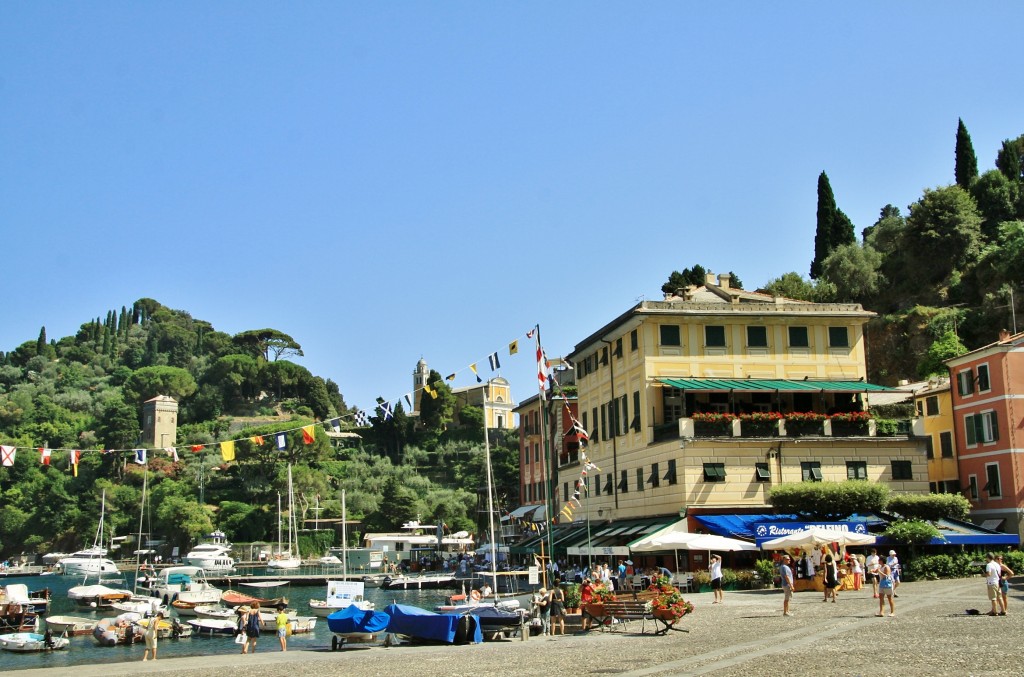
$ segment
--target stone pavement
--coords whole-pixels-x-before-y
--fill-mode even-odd
[[[868,675],[872,677],[934,675],[1024,676],[1024,599],[1019,582],[1011,588],[1009,616],[992,618],[983,614],[989,609],[983,578],[901,584],[895,617],[876,618],[877,604],[868,591],[840,592],[838,603],[823,603],[821,593],[807,592],[794,596],[792,617],[782,617],[780,591],[725,592],[724,604],[712,605],[711,592],[688,595],[696,611],[679,623],[691,632],[672,632],[665,636],[641,635],[639,622],[618,631],[512,640],[459,647],[371,647],[331,652],[327,646],[317,650],[163,659],[158,661],[79,666],[74,669],[74,677],[107,677],[154,674],[187,677],[205,677],[219,673],[257,677],[288,676],[318,677],[343,673],[359,675],[429,676],[526,674],[713,675],[720,677],[757,677],[763,675]],[[16,677],[57,676],[58,670],[19,670]],[[967,608],[979,609],[983,615],[967,616]]]

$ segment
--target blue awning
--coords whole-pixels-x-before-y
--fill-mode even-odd
[[[751,540],[755,540],[754,524],[759,522],[782,521],[795,521],[799,519],[798,515],[762,514],[721,514],[717,515],[693,515],[694,519],[712,533],[728,537]]]

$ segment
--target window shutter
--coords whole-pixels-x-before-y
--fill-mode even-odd
[[[991,424],[992,434],[992,441],[999,441],[998,422],[997,413],[994,409],[993,411],[989,412]]]
[[[971,446],[977,444],[977,438],[974,423],[974,415],[969,415],[964,418],[965,433],[967,446]]]

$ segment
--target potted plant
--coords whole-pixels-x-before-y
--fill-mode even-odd
[[[774,584],[776,568],[773,561],[766,559],[760,559],[755,562],[755,571],[764,585],[769,588],[773,588]]]
[[[785,415],[785,424],[787,436],[816,435],[823,435],[823,423],[828,417],[824,414],[813,412],[792,412]]]
[[[694,423],[694,434],[698,436],[731,436],[732,422],[737,418],[734,414],[728,413],[702,412],[697,412],[690,416]]]
[[[669,586],[669,591],[662,591],[649,602],[650,611],[655,617],[667,622],[674,622],[686,614],[693,612],[694,608],[693,604],[685,600],[677,589]]]
[[[692,585],[695,586],[698,591],[703,592],[707,592],[711,590],[711,583],[710,572],[706,570],[697,570],[692,573]]]
[[[565,602],[567,613],[578,613],[581,597],[581,585],[574,583],[565,585]]]
[[[746,437],[757,437],[776,436],[778,433],[778,422],[784,418],[780,412],[755,412],[747,414],[742,414],[738,417],[741,423],[741,436]]]
[[[866,411],[855,411],[853,412],[841,412],[833,414],[829,417],[833,436],[858,435],[867,434],[869,422],[872,418],[871,414]]]

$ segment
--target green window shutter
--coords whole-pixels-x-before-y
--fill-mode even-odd
[[[969,447],[977,444],[977,439],[973,415],[967,415],[964,419],[966,442]]]
[[[992,432],[992,441],[999,441],[998,423],[997,412],[993,410],[994,411],[989,412],[990,419]]]

